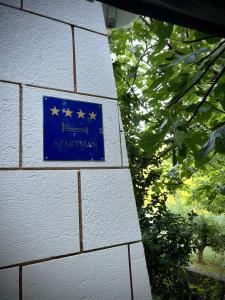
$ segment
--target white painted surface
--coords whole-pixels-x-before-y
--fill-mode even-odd
[[[130,287],[127,251],[127,247],[116,247],[118,248],[109,249],[52,261],[35,265],[24,267],[23,272],[23,284],[24,288],[23,299],[26,300],[53,300],[79,300],[83,299],[88,300],[130,300]]]
[[[119,117],[120,127],[121,144],[122,156],[123,163],[123,166],[127,167],[129,166],[128,155],[127,150],[125,136],[122,122],[119,106],[118,104]]]
[[[65,0],[61,1],[57,0],[23,0],[24,9],[25,9],[53,18],[78,26],[82,27],[102,33],[106,34],[106,30],[101,3],[96,1],[78,0]]]
[[[152,299],[151,295],[151,291],[149,281],[145,258],[144,251],[142,243],[138,243],[136,244],[131,244],[130,247],[131,264],[132,276],[133,288],[134,300],[148,300]]]
[[[141,239],[141,237],[136,208],[130,174],[129,170],[124,169],[120,170],[112,169],[106,170],[89,170],[81,171],[81,182],[83,214],[83,228],[84,250],[89,249],[113,245]]]
[[[117,101],[104,99],[99,98],[60,92],[24,87],[24,97],[23,130],[24,128],[23,137],[23,154],[24,156],[23,161],[25,167],[65,167],[67,166],[78,167],[112,166],[121,166],[121,155],[120,146],[119,129],[117,105]],[[52,96],[72,100],[77,100],[102,104],[103,110],[103,125],[105,149],[105,162],[85,161],[82,162],[78,161],[43,161],[43,96]]]
[[[21,0],[0,0],[0,5],[1,3],[5,4],[20,8],[21,6]]]
[[[86,31],[81,29],[75,28],[75,41],[76,61],[77,75],[76,73],[77,81],[77,88],[78,92],[93,94],[107,97],[111,97],[115,98],[117,97],[116,93],[115,82],[113,74],[111,59],[109,49],[108,41],[107,37],[97,34]]]
[[[70,26],[66,25],[15,9],[0,5],[0,38],[1,42],[0,53],[0,80],[6,80],[44,86],[69,90],[73,90],[72,35]]]
[[[12,268],[10,269],[0,270],[0,299],[3,300],[18,300],[19,298],[19,268]]]
[[[0,136],[0,168],[7,167],[18,167],[19,163],[19,87],[16,85],[4,83],[0,83],[0,129],[1,127]]]
[[[77,202],[77,179],[75,171],[9,171],[0,173],[0,188],[1,192],[0,213],[0,266],[4,266],[27,261],[79,251],[78,203]]]

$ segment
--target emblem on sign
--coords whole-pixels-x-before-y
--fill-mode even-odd
[[[103,130],[102,109],[102,105],[94,103],[69,100],[45,96],[43,99],[44,125],[44,160],[53,161],[61,160],[62,161],[104,161],[104,143]]]

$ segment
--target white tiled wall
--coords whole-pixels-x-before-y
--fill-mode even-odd
[[[0,80],[5,80],[50,87],[69,90],[73,90],[73,64],[72,43],[71,30],[70,26],[66,25],[21,11],[16,9],[0,5],[0,39],[1,43],[0,52]]]
[[[5,83],[0,83],[0,129],[1,127],[0,134],[0,167],[10,168],[14,167],[18,167],[19,163],[19,87],[16,85]]]
[[[77,72],[76,76],[77,80],[77,88],[78,92],[93,94],[108,97],[117,98],[116,91],[115,82],[113,74],[112,66],[109,49],[108,41],[107,37],[86,31],[82,29],[75,28],[75,38],[76,60],[76,64]]]
[[[61,1],[57,0],[23,0],[24,9],[37,13],[69,23],[78,26],[82,27],[102,33],[106,35],[106,29],[103,16],[103,12],[101,8],[101,3],[96,1],[76,0],[65,0]]]
[[[131,266],[132,274],[133,290],[134,300],[150,300],[151,294],[150,286],[149,281],[144,252],[143,246],[141,242],[136,244],[131,244],[130,246]]]
[[[0,211],[0,267],[28,261],[80,251],[79,244],[79,225],[77,193],[77,175],[75,171],[10,171],[0,173],[0,188],[1,192]]]
[[[13,268],[2,270],[0,270],[0,299],[3,300],[18,300],[19,298],[19,268],[17,267],[18,268]]]
[[[118,106],[119,116],[120,130],[121,142],[122,158],[122,163],[124,167],[129,166],[129,165],[127,150],[125,136],[125,135],[122,122],[121,116],[119,108],[119,104]]]
[[[0,0],[0,3],[6,4],[12,6],[20,8],[21,6],[21,0]]]
[[[60,300],[64,299],[71,300],[87,299],[96,300],[131,300],[130,295],[130,289],[129,272],[127,254],[127,247],[118,247],[116,248],[103,250],[86,254],[76,256],[25,267],[23,273],[23,282],[24,290],[23,299],[26,300],[51,300],[49,299]]]
[[[140,240],[141,236],[135,204],[135,202],[129,170],[123,169],[125,170],[93,170],[81,171],[81,182],[83,213],[84,249],[90,249],[110,245],[123,243],[130,241]]]

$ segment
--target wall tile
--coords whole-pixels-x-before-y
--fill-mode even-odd
[[[19,268],[12,268],[8,269],[0,270],[0,299],[3,300],[18,300],[19,298]]]
[[[101,300],[105,299],[110,300],[130,300],[130,287],[127,251],[127,247],[116,247],[118,248],[108,249],[90,253],[47,262],[35,265],[25,267],[23,275],[23,284],[24,288],[23,299],[26,300],[51,300],[49,299],[60,300],[64,299],[71,300],[87,299],[96,300]]]
[[[73,90],[73,65],[72,42],[72,35],[70,26],[66,25],[15,9],[4,6],[0,6],[0,38],[1,42],[0,55],[1,56],[0,65],[1,72],[0,76],[0,80],[5,80],[25,83],[69,90]]]
[[[78,224],[77,181],[76,172],[72,171],[7,171],[0,173],[0,188],[1,192],[0,213],[0,226],[1,230],[0,235],[0,266],[5,266],[22,262],[75,252],[79,251],[79,228]]]
[[[0,135],[0,167],[2,168],[9,167],[7,168],[14,167],[18,167],[19,163],[19,87],[16,85],[4,83],[0,83],[0,126],[1,130]]]
[[[84,249],[89,249],[113,245],[141,239],[140,228],[139,229],[138,219],[130,174],[128,169],[114,170],[111,169],[107,170],[89,170],[81,171],[82,207],[83,205],[83,227]]]
[[[99,98],[52,91],[25,87],[23,95],[24,95],[24,119],[23,126],[24,130],[23,139],[23,144],[24,166],[27,167],[78,167],[114,166],[121,166],[121,158],[119,134],[118,114],[117,107],[117,102],[114,100],[101,99]],[[84,101],[88,102],[99,103],[103,105],[103,124],[105,148],[105,162],[99,161],[82,161],[84,162],[76,161],[43,161],[43,96],[52,96],[64,99]]]
[[[108,97],[117,98],[115,83],[109,49],[108,41],[107,37],[103,36],[80,29],[75,28],[75,38],[76,60],[76,66],[77,88],[78,92],[86,93]]]
[[[20,8],[21,6],[21,0],[0,0],[0,5],[1,3],[5,4]]]
[[[129,166],[128,155],[127,150],[125,136],[122,122],[119,106],[118,104],[119,116],[120,129],[121,143],[121,148],[122,154],[123,166],[129,167],[127,166]]]
[[[150,287],[148,274],[146,264],[144,251],[142,243],[139,243],[135,244],[131,244],[130,246],[131,264],[132,276],[133,288],[134,300],[148,300],[152,299],[151,295],[151,291]]]
[[[104,19],[101,3],[96,1],[72,0],[66,0],[62,1],[54,0],[24,0],[24,9],[50,17],[78,26],[79,26],[102,33],[106,33],[106,29]]]

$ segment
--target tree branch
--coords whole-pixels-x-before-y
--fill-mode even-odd
[[[217,55],[214,58],[207,66],[204,71],[199,77],[199,78],[192,83],[176,100],[177,101],[175,101],[169,105],[167,106],[170,107],[176,103],[188,92],[198,83],[199,83],[204,76],[210,68],[218,58],[222,55],[225,50],[225,48],[223,48],[221,52]]]
[[[128,80],[117,70],[116,71],[117,73],[127,85],[128,87],[132,92],[135,98],[141,107],[149,113],[147,114],[150,114],[155,120],[159,121],[153,114],[152,112],[148,111],[146,107],[142,104],[140,100],[136,94],[134,89],[133,86],[131,86]],[[147,118],[142,114],[143,119],[148,122],[149,122],[149,119]]]
[[[211,108],[215,110],[224,114],[225,114],[225,111],[221,109],[220,109],[213,105],[208,101],[206,99],[205,103],[207,103],[210,107],[211,105]]]
[[[151,25],[146,21],[145,17],[141,16],[140,17],[141,19],[149,29],[151,29]]]
[[[225,43],[224,39],[219,45],[215,48],[207,55],[201,59],[195,64],[199,65],[200,64],[214,53]]]
[[[168,158],[167,156],[165,159],[166,154],[168,154],[172,149],[173,151],[174,145],[173,143],[173,145],[169,147],[163,152],[159,155],[156,157],[161,160],[159,161],[161,162]],[[171,155],[170,153],[169,156]]]
[[[205,36],[197,39],[191,40],[182,41],[182,43],[186,43],[184,44],[189,43],[193,43],[200,42],[200,41],[215,37],[214,35],[207,35],[209,36]]]
[[[225,125],[225,121],[221,122],[218,123],[218,124],[211,128],[209,129],[212,131],[224,125]]]
[[[175,49],[172,44],[171,42],[167,42],[166,46],[167,45],[170,51],[171,50],[172,50],[176,53],[180,55],[184,55],[184,53],[183,53],[179,50],[176,49],[178,48]]]
[[[206,100],[209,95],[213,89],[215,85],[219,80],[225,71],[225,67],[223,67],[223,68],[220,72],[216,77],[213,83],[207,91],[205,95],[202,100],[202,101],[199,102],[195,111],[191,117],[188,121],[189,124],[194,118],[198,112],[200,108]]]
[[[135,81],[137,77],[137,74],[140,62],[142,61],[145,56],[149,54],[148,50],[149,52],[149,48],[150,49],[156,46],[153,46],[155,45],[148,47],[146,44],[146,48],[142,54],[139,58],[135,67],[135,72],[132,84],[130,85],[134,85]]]

